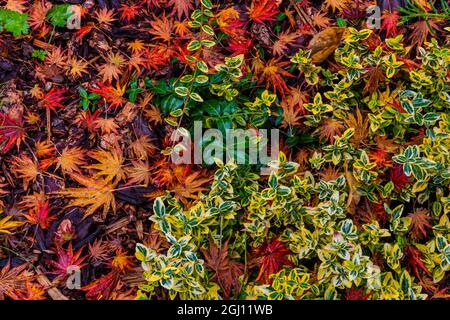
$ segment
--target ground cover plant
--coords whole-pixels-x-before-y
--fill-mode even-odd
[[[106,0],[92,1],[0,0],[0,299],[36,300],[207,299],[448,299],[450,295],[450,41],[450,4],[444,0],[323,1],[281,0],[212,1],[208,0]],[[254,132],[253,142],[266,146],[273,144],[261,138],[264,130],[278,129],[280,151],[267,163],[249,163],[250,153],[234,151],[243,141],[232,141],[234,161],[215,157],[201,161],[173,162],[172,153],[184,154],[190,149],[172,138],[194,134],[197,125],[225,135],[230,129]],[[230,144],[204,139],[200,146],[226,150]]]

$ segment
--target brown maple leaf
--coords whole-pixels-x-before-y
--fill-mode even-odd
[[[201,250],[205,258],[205,264],[206,268],[214,272],[214,274],[211,278],[211,280],[217,281],[223,291],[224,299],[229,299],[233,290],[236,296],[240,291],[239,277],[244,274],[244,265],[241,263],[231,259],[228,252],[228,240],[220,248],[212,241],[210,241],[209,251],[203,248]]]
[[[350,142],[356,147],[359,147],[363,141],[365,141],[368,136],[369,132],[369,118],[367,117],[364,118],[358,107],[356,113],[356,118],[352,113],[347,113],[348,119],[343,119],[348,128],[354,128],[354,135],[350,138]]]
[[[428,19],[426,20],[420,20],[411,24],[410,27],[412,31],[409,36],[410,41],[412,46],[418,48],[422,46],[423,44],[433,32],[432,30],[439,30],[438,24],[441,20],[433,19]]]
[[[273,44],[272,51],[273,54],[279,56],[285,54],[289,48],[288,46],[294,44],[297,39],[300,35],[300,33],[298,32],[291,32],[290,30],[286,30],[278,35],[278,40]]]
[[[4,295],[8,296],[14,299],[17,297],[17,292],[23,288],[25,279],[26,279],[22,273],[28,265],[26,263],[13,268],[11,268],[9,260],[6,265],[0,270],[0,300],[4,300]]]
[[[335,137],[336,136],[341,136],[341,132],[344,128],[344,126],[338,121],[331,118],[326,118],[314,132],[316,134],[318,133],[321,140],[323,139],[328,142],[332,144],[334,143]]]
[[[427,237],[427,229],[432,229],[432,224],[431,226],[430,221],[433,218],[429,215],[429,211],[425,209],[418,209],[420,210],[415,210],[407,216],[411,219],[411,223],[409,232],[414,239],[419,240]]]

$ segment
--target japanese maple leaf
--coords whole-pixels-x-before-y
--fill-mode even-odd
[[[348,289],[345,293],[345,300],[366,300],[368,299],[370,295],[364,293],[364,288],[350,288],[352,289]]]
[[[56,108],[63,108],[62,102],[67,98],[63,95],[68,91],[65,89],[56,89],[53,87],[49,92],[45,93],[41,103],[44,107],[56,112]]]
[[[283,120],[281,126],[282,128],[286,128],[290,126],[295,127],[296,127],[300,126],[303,113],[301,109],[294,105],[286,103],[281,104],[283,112],[282,114]]]
[[[120,273],[125,273],[126,271],[131,269],[133,265],[132,256],[128,256],[122,249],[116,250],[116,253],[111,262],[111,267],[112,269],[117,271]]]
[[[74,199],[69,202],[68,206],[73,207],[86,207],[85,216],[86,217],[95,213],[99,209],[103,206],[103,216],[105,217],[111,208],[115,213],[116,209],[116,206],[114,194],[115,189],[113,185],[102,179],[96,179],[84,176],[75,172],[69,176],[85,187],[79,188],[68,188],[53,193]]]
[[[70,148],[66,147],[60,154],[57,158],[56,165],[56,169],[61,169],[62,172],[68,174],[75,172],[79,172],[79,166],[85,164],[85,152],[82,148],[78,147]]]
[[[435,19],[429,19],[425,20],[420,20],[408,26],[413,29],[409,36],[409,40],[411,41],[411,45],[417,48],[422,46],[432,32],[430,29],[435,30],[439,30],[439,25],[438,27],[439,20]]]
[[[92,133],[97,131],[96,130],[98,129],[97,122],[98,118],[101,113],[101,109],[98,109],[94,112],[92,114],[90,110],[82,110],[82,111],[78,113],[73,122],[76,126],[81,127],[88,130],[88,131]]]
[[[92,25],[84,25],[86,26],[82,26],[74,33],[75,39],[77,42],[81,43],[84,37],[91,32],[91,30],[95,27]]]
[[[124,102],[124,98],[122,96],[124,95],[126,87],[120,87],[118,84],[116,89],[111,85],[108,83],[104,84],[100,82],[97,82],[96,84],[98,88],[93,87],[89,89],[91,92],[96,93],[103,97],[108,104],[109,104],[108,109],[112,109],[113,108],[117,109],[117,107],[122,106]]]
[[[297,39],[300,35],[300,33],[296,32],[291,32],[287,30],[278,35],[278,40],[273,44],[272,51],[273,54],[279,56],[285,54],[289,48],[288,46],[294,44]]]
[[[119,152],[114,150],[111,152],[103,150],[99,150],[91,153],[90,156],[93,159],[99,162],[98,164],[94,164],[84,167],[90,169],[96,170],[95,177],[104,177],[105,182],[115,181],[116,183],[125,178],[126,174],[123,168],[123,164],[124,160],[122,154]]]
[[[140,6],[134,5],[121,4],[121,6],[118,11],[121,12],[120,21],[124,21],[128,23],[130,23],[136,16],[139,12]]]
[[[229,42],[228,49],[234,53],[233,55],[237,55],[242,54],[247,55],[250,51],[253,45],[253,39],[242,36],[240,37],[235,37],[231,38]]]
[[[400,17],[399,11],[395,10],[396,11],[392,12],[387,11],[383,12],[382,19],[381,29],[385,31],[386,33],[386,37],[388,38],[392,38],[399,34],[398,33],[397,25],[399,21]]]
[[[173,8],[172,13],[176,13],[179,21],[183,16],[188,17],[189,15],[189,11],[193,9],[192,2],[192,0],[170,0],[167,5],[169,6],[173,6]]]
[[[331,118],[326,118],[315,131],[314,133],[319,133],[319,138],[328,142],[332,144],[334,143],[335,137],[336,136],[341,136],[341,132],[343,131],[344,127],[340,122]]]
[[[356,114],[356,118],[353,114],[349,113],[344,121],[348,128],[354,128],[354,135],[350,139],[350,141],[353,145],[358,146],[365,141],[368,136],[369,132],[369,118],[362,115],[361,111],[357,107]]]
[[[185,166],[184,168],[180,166],[176,166],[173,172],[174,176],[174,180],[169,188],[170,191],[174,193],[175,198],[185,203],[187,202],[187,199],[198,199],[198,193],[207,190],[206,184],[211,181],[212,177],[204,177],[201,171],[191,172],[191,166]]]
[[[253,68],[255,73],[253,78],[257,79],[259,84],[266,83],[266,89],[271,85],[275,93],[280,92],[283,96],[289,89],[283,78],[283,77],[294,77],[288,72],[282,68],[290,64],[288,61],[280,61],[280,58],[277,59],[273,58],[266,62],[262,61],[260,58],[255,58],[253,64]]]
[[[421,275],[419,271],[422,270],[423,272],[429,276],[431,276],[430,272],[424,264],[421,259],[422,254],[415,246],[411,245],[407,245],[404,252],[407,264],[408,269],[411,270],[418,279],[422,279]]]
[[[277,1],[273,0],[253,0],[248,10],[249,18],[258,23],[262,24],[265,22],[271,22],[276,21],[275,16],[279,13]]]
[[[1,219],[0,220],[0,235],[5,234],[11,234],[12,229],[14,229],[24,224],[22,222],[11,220],[14,218],[11,216],[6,216]]]
[[[57,276],[56,277],[55,280],[63,279],[72,274],[76,268],[81,269],[88,264],[83,261],[87,258],[81,256],[82,252],[82,248],[73,253],[72,243],[70,243],[66,251],[63,247],[57,248],[56,253],[57,257],[56,261],[50,259],[49,263],[55,270],[49,273]]]
[[[420,210],[415,210],[407,216],[412,219],[411,220],[410,231],[412,237],[415,239],[419,240],[424,238],[427,237],[427,228],[429,229],[433,228],[429,221],[433,218],[429,215],[429,211],[425,209],[418,209]]]
[[[364,88],[364,93],[368,93],[372,94],[378,90],[379,82],[385,79],[385,73],[382,68],[381,66],[375,66],[371,67],[367,67],[366,72],[363,77],[368,79]]]
[[[23,125],[22,113],[11,113],[5,114],[0,112],[0,148],[1,153],[6,153],[12,149],[16,145],[18,149],[20,144],[24,139],[26,135],[26,131]]]
[[[29,222],[33,224],[38,225],[43,229],[48,229],[50,226],[50,222],[51,222],[57,218],[54,216],[50,216],[50,212],[51,210],[49,207],[49,203],[50,202],[46,201],[43,203],[37,201],[35,207],[30,210],[28,214],[24,214],[24,216]]]
[[[23,186],[24,190],[27,190],[30,183],[35,181],[40,173],[39,169],[38,164],[26,155],[19,156],[12,156],[12,169],[15,174],[19,179],[23,179]]]
[[[49,10],[51,9],[52,5],[51,3],[44,0],[35,0],[35,1],[31,7],[29,14],[28,22],[30,26],[33,30],[43,29],[46,25],[46,17]]]
[[[342,12],[343,10],[348,9],[349,6],[351,2],[348,0],[325,0],[322,5],[326,10],[331,9],[333,13],[337,10]]]
[[[82,291],[86,291],[86,298],[89,300],[108,300],[112,292],[116,287],[119,279],[119,275],[116,271],[112,271],[107,274],[100,277],[89,284],[81,288]]]
[[[151,29],[150,27],[149,33],[155,36],[154,39],[160,39],[164,41],[169,42],[172,38],[172,34],[174,27],[174,23],[170,20],[163,14],[161,18],[154,17],[154,18],[150,23]]]
[[[270,279],[270,275],[279,272],[284,265],[292,265],[288,258],[289,255],[292,254],[290,250],[287,249],[284,243],[276,238],[275,238],[268,242],[268,241],[259,247],[256,251],[255,255],[260,269],[256,280],[262,283],[272,283],[272,280]]]
[[[24,277],[23,272],[29,264],[25,263],[13,268],[11,268],[9,260],[6,265],[0,270],[0,299],[3,299],[4,295],[6,295],[14,299],[16,298],[16,293],[20,290],[22,286],[25,281],[25,275]]]
[[[369,153],[369,157],[370,161],[376,163],[378,167],[382,168],[383,167],[387,168],[388,167],[392,167],[392,159],[390,154],[384,149],[380,148],[376,148],[376,149],[372,151]]]
[[[408,176],[404,173],[402,165],[397,165],[391,170],[390,175],[390,180],[393,182],[395,189],[397,192],[405,188],[407,185],[412,183],[412,182]]]
[[[125,60],[123,56],[119,53],[110,53],[107,58],[107,63],[104,64],[99,67],[99,74],[102,78],[102,81],[106,83],[106,82],[110,83],[113,79],[118,80],[123,71],[123,67],[125,66]]]
[[[205,258],[205,265],[207,269],[213,271],[214,275],[210,279],[216,281],[222,289],[224,294],[224,299],[229,299],[233,290],[235,294],[239,294],[240,288],[239,277],[244,273],[244,265],[241,263],[231,259],[228,254],[228,241],[225,242],[220,249],[212,240],[208,251],[202,248],[201,250]]]

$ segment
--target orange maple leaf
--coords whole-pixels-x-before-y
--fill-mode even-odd
[[[59,195],[66,196],[73,199],[68,204],[69,207],[86,207],[85,217],[92,215],[103,206],[103,218],[107,215],[111,208],[116,213],[116,206],[114,194],[115,188],[111,183],[102,179],[96,179],[84,176],[74,172],[70,177],[85,187],[79,188],[69,188],[59,191],[54,192],[54,194]]]

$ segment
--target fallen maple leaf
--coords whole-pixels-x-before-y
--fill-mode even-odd
[[[17,290],[20,290],[25,280],[25,278],[22,274],[28,264],[25,263],[13,268],[11,268],[9,260],[6,265],[1,269],[0,274],[0,300],[4,300],[4,294],[14,299],[17,298]]]
[[[67,206],[82,207],[86,207],[85,217],[89,216],[95,213],[99,208],[103,207],[103,216],[105,217],[111,208],[115,213],[116,207],[114,192],[115,190],[113,185],[102,179],[97,179],[86,177],[80,174],[72,173],[71,178],[86,187],[83,188],[68,188],[64,190],[54,192],[54,194],[65,196],[73,198]]]
[[[76,147],[72,148],[66,147],[57,158],[56,165],[56,170],[60,168],[64,174],[70,174],[74,172],[79,172],[79,166],[85,164],[85,156],[84,151],[81,147]]]
[[[54,216],[50,216],[50,213],[49,202],[47,201],[43,203],[39,202],[36,202],[36,206],[30,210],[28,214],[24,214],[24,216],[28,221],[29,222],[33,224],[38,225],[43,229],[48,229],[50,226],[50,222],[51,222],[57,218]]]
[[[258,23],[271,22],[275,21],[275,16],[279,13],[277,1],[273,0],[253,0],[248,10],[249,18]]]
[[[92,169],[97,170],[94,177],[105,177],[105,182],[111,182],[113,181],[118,182],[126,177],[125,171],[122,166],[124,161],[122,154],[116,151],[115,150],[111,152],[103,150],[98,150],[90,154],[90,157],[94,159],[100,163],[94,164],[84,167],[87,169]]]
[[[172,12],[177,14],[179,20],[181,20],[182,16],[189,17],[189,11],[193,9],[192,2],[192,0],[170,0],[168,4],[168,6],[173,6],[173,8]]]
[[[98,279],[95,280],[91,283],[81,288],[82,291],[86,291],[86,298],[89,300],[105,300],[109,299],[110,295],[117,285],[117,282],[119,278],[119,274],[115,271],[112,271],[107,274],[102,276]]]
[[[274,274],[281,270],[284,265],[293,265],[288,259],[288,255],[292,253],[286,248],[285,243],[275,238],[268,242],[267,242],[262,245],[256,250],[255,255],[257,261],[260,268],[260,270],[256,279],[258,281],[261,283],[271,283],[270,275]]]
[[[415,210],[407,216],[411,218],[410,233],[413,238],[417,240],[424,239],[427,235],[427,229],[432,229],[432,224],[431,226],[430,221],[433,218],[429,215],[429,211],[425,209],[418,209],[420,210]]]
[[[85,266],[84,260],[86,259],[86,256],[82,257],[81,255],[82,251],[82,247],[74,253],[72,247],[72,243],[70,243],[66,251],[61,247],[57,248],[56,255],[58,256],[56,261],[50,259],[49,264],[54,267],[55,270],[49,273],[56,275],[55,280],[59,280],[63,279],[72,274],[75,269],[79,270]]]
[[[218,247],[212,240],[208,250],[202,248],[201,250],[205,258],[205,264],[206,268],[216,273],[211,278],[211,280],[216,280],[223,291],[225,299],[229,299],[233,289],[235,294],[239,294],[240,288],[239,277],[243,274],[244,268],[243,264],[231,259],[228,254],[228,241],[225,242],[220,249]]]
[[[18,113],[18,114],[13,113],[5,114],[0,112],[0,149],[2,153],[6,153],[12,149],[15,144],[18,148],[20,144],[24,139],[26,135],[25,127],[24,129],[23,124],[22,114]]]
[[[3,234],[11,234],[11,230],[23,225],[23,222],[15,221],[12,220],[12,216],[7,216],[1,219],[0,220],[0,235]]]
[[[44,107],[56,112],[56,108],[63,108],[62,101],[66,100],[64,94],[68,91],[65,89],[56,89],[53,87],[49,92],[45,93],[43,98],[41,102]]]
[[[20,157],[16,156],[12,156],[12,169],[15,174],[18,178],[23,179],[23,186],[24,190],[27,190],[30,182],[34,182],[40,173],[39,168],[37,163],[36,163],[30,158],[26,155],[21,155]]]

